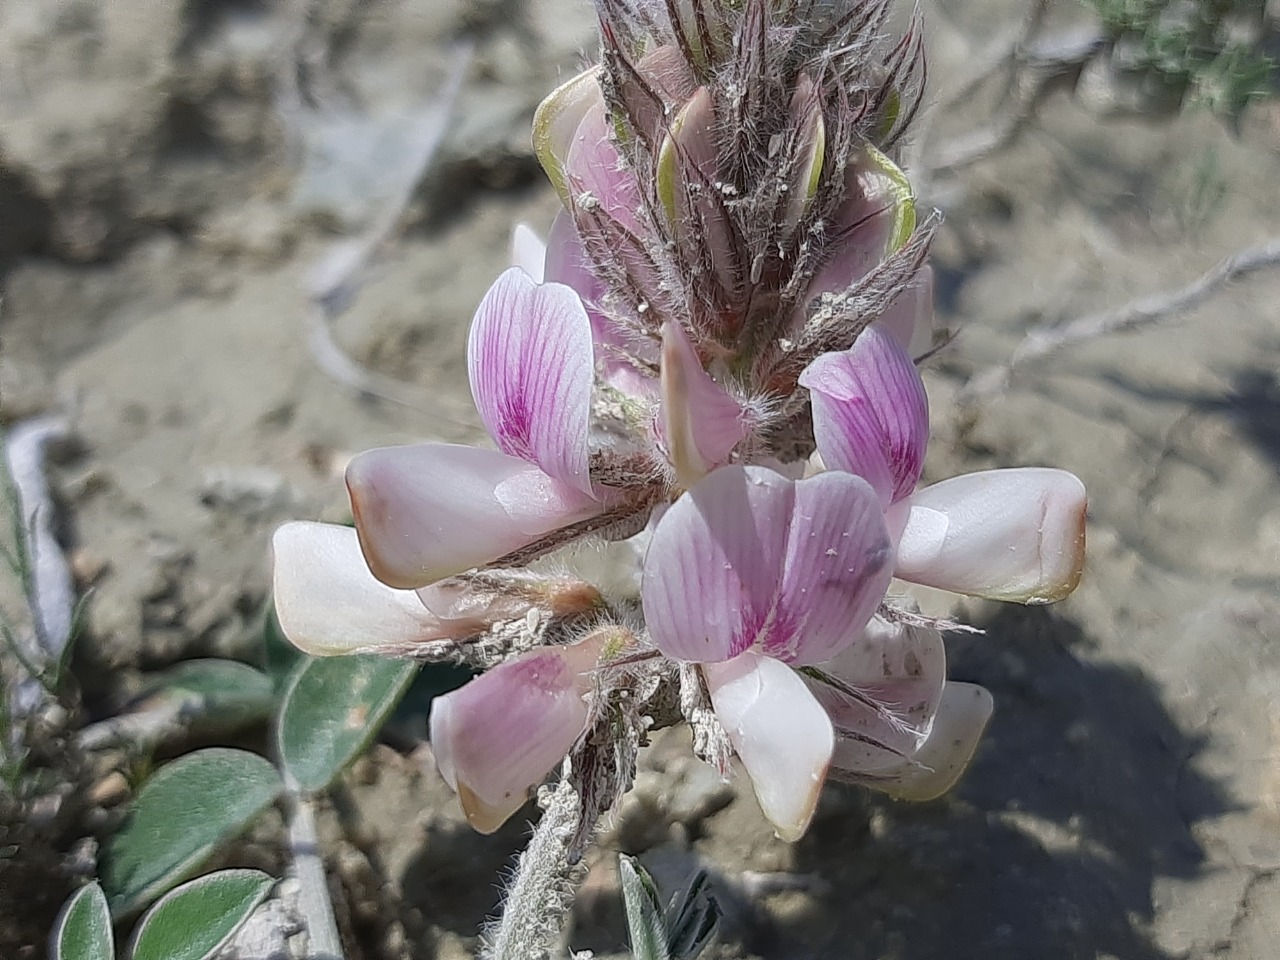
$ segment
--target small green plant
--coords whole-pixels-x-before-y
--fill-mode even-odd
[[[1251,103],[1270,94],[1275,64],[1261,49],[1259,41],[1266,0],[1084,0],[1098,15],[1116,53],[1116,59],[1125,69],[1137,73],[1178,102],[1204,105],[1220,114],[1235,118]]]
[[[128,950],[129,960],[203,960],[219,951],[240,929],[258,905],[266,898],[275,881],[260,870],[232,870],[217,871],[181,885],[162,898],[138,923]],[[52,933],[49,952],[51,960],[114,960],[115,948],[110,909],[102,888],[95,882],[82,888],[67,901]]]
[[[196,750],[160,767],[142,784],[122,829],[107,842],[99,881],[80,889],[66,904],[51,937],[50,956],[56,960],[107,960],[115,955],[110,927],[150,907],[137,923],[126,955],[130,960],[201,960],[214,954],[231,939],[270,892],[275,880],[256,870],[224,870],[191,879],[208,860],[278,800],[287,799],[291,817],[290,836],[311,820],[309,805],[371,741],[418,671],[416,664],[365,655],[331,659],[298,658],[283,681],[272,720],[274,762],[247,750],[217,747]],[[208,712],[257,715],[273,686],[270,676],[246,665],[219,661],[194,661],[177,669],[151,699]],[[321,889],[309,892],[323,901],[321,923],[333,924],[326,896]],[[295,866],[302,887],[308,884],[298,861],[315,851],[295,852]],[[266,636],[269,645],[273,624],[268,622]],[[309,927],[314,944],[319,934]]]
[[[698,870],[685,888],[675,895],[667,907],[663,908],[656,884],[652,877],[636,859],[622,855],[619,862],[620,879],[632,953],[635,960],[695,960],[710,942],[718,926],[721,913],[716,901],[709,895],[709,877],[705,870]]]

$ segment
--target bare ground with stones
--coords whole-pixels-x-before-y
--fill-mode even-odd
[[[1280,110],[1256,107],[1235,134],[1203,112],[1164,121],[1103,117],[1075,97],[1051,97],[1017,144],[930,189],[949,217],[935,249],[941,324],[960,333],[928,374],[935,426],[928,477],[997,465],[1053,464],[1078,472],[1091,492],[1089,573],[1074,598],[1046,610],[963,603],[957,611],[988,632],[951,639],[953,676],[991,687],[998,711],[975,764],[953,797],[920,807],[893,804],[832,784],[809,836],[793,847],[774,840],[740,779],[727,786],[690,758],[680,731],[661,735],[592,868],[569,934],[574,947],[617,956],[625,946],[612,852],[638,852],[664,885],[705,864],[716,872],[728,919],[713,957],[1199,960],[1271,957],[1280,927],[1280,273],[1235,285],[1180,321],[1075,347],[1023,371],[1006,392],[961,415],[952,401],[969,376],[1007,358],[1025,329],[1182,285],[1233,250],[1265,239],[1280,221]],[[150,672],[188,656],[251,656],[265,600],[268,532],[289,517],[343,518],[341,466],[348,452],[387,443],[476,436],[461,354],[471,310],[504,263],[512,223],[547,224],[557,204],[528,151],[526,126],[535,101],[593,45],[589,8],[577,0],[375,0],[371,2],[76,2],[0,3],[0,384],[5,424],[55,407],[71,413],[79,440],[54,466],[68,546],[82,586],[93,591],[74,671],[90,719],[111,714]],[[468,831],[426,754],[380,746],[350,773],[325,816],[325,836],[352,958],[467,957],[524,826],[485,839]],[[481,37],[443,147],[391,242],[381,249],[335,332],[345,350],[372,369],[412,385],[412,407],[362,396],[319,371],[308,348],[306,277],[336,238],[359,230],[378,201],[378,176],[404,149],[374,136],[422,107],[446,81],[453,41],[467,28]],[[0,954],[38,957],[44,931],[73,880],[48,864],[76,860],[76,840],[111,821],[90,811],[63,836],[28,836],[0,871]],[[947,83],[966,76],[1013,16],[1006,0],[931,3],[932,102],[945,104],[919,152],[988,120],[987,102],[946,103]],[[366,157],[315,155],[316,120],[282,94],[300,75],[322,103],[350,106],[344,144],[373,142]],[[279,824],[264,821],[234,855],[269,864]]]

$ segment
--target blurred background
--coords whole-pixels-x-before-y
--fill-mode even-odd
[[[1150,0],[921,0],[931,66],[925,109],[904,160],[924,205],[947,217],[934,250],[939,332],[955,335],[927,369],[934,424],[926,480],[992,466],[1055,465],[1077,472],[1091,492],[1089,568],[1076,596],[1047,610],[962,603],[950,609],[987,632],[952,640],[952,676],[991,687],[998,705],[986,742],[955,796],[914,808],[830,784],[809,836],[793,847],[774,839],[741,780],[727,786],[690,757],[682,731],[661,734],[592,867],[569,934],[572,946],[610,957],[626,950],[613,853],[637,853],[667,888],[703,864],[716,874],[727,916],[714,958],[1070,959],[1267,958],[1280,932],[1280,269],[1280,101],[1273,96],[1276,19],[1261,0],[1179,3]],[[349,519],[340,475],[350,455],[369,446],[479,437],[462,356],[472,310],[507,261],[511,227],[522,220],[544,231],[559,206],[528,146],[535,104],[595,52],[593,11],[580,0],[8,0],[0,5],[0,421],[7,428],[49,411],[67,416],[70,436],[52,450],[51,485],[77,590],[89,594],[72,670],[85,723],[115,716],[162,670],[197,656],[261,661],[269,531],[287,518]],[[422,720],[410,711],[336,789],[320,825],[350,958],[470,957],[478,924],[497,902],[497,879],[527,832],[519,817],[493,838],[472,834],[438,776],[413,748]],[[138,777],[125,776],[101,763],[76,783],[74,813],[0,836],[0,954],[37,957],[53,914],[114,824]],[[272,867],[281,838],[274,814],[257,823],[227,861]],[[1245,251],[1203,287],[1185,290],[1219,262]],[[1080,339],[1038,357],[1030,343]]]

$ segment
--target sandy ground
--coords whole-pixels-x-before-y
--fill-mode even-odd
[[[935,422],[929,478],[995,465],[1052,464],[1078,472],[1091,491],[1089,574],[1075,597],[1046,611],[966,603],[958,609],[988,633],[952,641],[953,676],[991,687],[998,711],[972,771],[950,799],[913,808],[830,785],[811,833],[794,847],[773,839],[740,781],[726,787],[690,759],[678,731],[659,740],[589,879],[570,934],[574,947],[612,956],[624,948],[611,851],[639,852],[664,884],[705,863],[718,874],[729,917],[714,957],[1071,959],[1269,958],[1280,926],[1280,275],[1233,287],[1178,323],[1085,344],[1025,370],[1007,391],[961,417],[952,399],[970,375],[1006,359],[1025,329],[1180,285],[1280,222],[1280,111],[1263,105],[1234,134],[1200,112],[1163,123],[1099,117],[1074,100],[1056,97],[1017,145],[930,190],[949,218],[936,248],[940,322],[961,335],[928,375]],[[503,263],[513,222],[548,223],[557,204],[527,150],[527,119],[538,97],[594,44],[588,7],[576,0],[538,0],[521,9],[498,0],[323,0],[304,18],[283,2],[0,3],[0,345],[4,423],[51,408],[71,411],[81,443],[55,469],[76,569],[93,594],[76,669],[91,715],[109,713],[150,671],[189,656],[251,654],[265,598],[267,535],[284,518],[342,518],[341,463],[345,454],[382,443],[475,436],[461,355],[470,312]],[[518,823],[487,839],[470,833],[434,771],[383,746],[351,773],[326,821],[352,957],[464,957],[497,896],[495,882],[526,830]],[[364,364],[412,385],[412,406],[363,397],[319,371],[308,349],[306,277],[334,240],[366,223],[382,172],[402,153],[390,131],[443,85],[461,26],[479,26],[481,39],[438,161],[336,329],[339,342]],[[1009,3],[940,1],[931,10],[936,143],[986,122],[984,102],[946,103],[946,90],[1010,24]],[[372,144],[362,156],[316,154],[317,114],[280,96],[296,74],[328,105],[352,105],[340,143]],[[26,909],[11,885],[0,914]]]

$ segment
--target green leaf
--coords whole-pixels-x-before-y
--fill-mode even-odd
[[[61,910],[50,937],[50,955],[53,960],[113,960],[114,945],[111,919],[105,896],[98,884],[94,883],[83,887],[71,896]]]
[[[268,600],[265,606],[263,623],[261,655],[263,667],[271,678],[276,691],[282,693],[299,661],[305,656],[285,638],[272,600]]]
[[[706,869],[698,869],[684,890],[674,898],[667,912],[668,943],[673,960],[694,960],[706,947],[717,928],[722,914],[718,905],[710,893],[710,879]]]
[[[667,926],[655,883],[650,875],[633,857],[621,856],[619,861],[620,879],[628,925],[631,949],[635,960],[671,960],[667,940]]]
[[[228,732],[265,719],[270,715],[275,693],[271,678],[261,671],[241,662],[223,659],[198,659],[179,664],[152,684],[146,694],[147,699],[157,698],[174,699],[180,703],[185,717],[189,718],[188,729],[209,732]]]
[[[161,768],[141,789],[124,828],[114,836],[108,849],[103,879],[113,916],[128,915],[192,873],[221,842],[239,832],[278,796],[284,784],[271,762],[246,751],[223,748],[209,748],[186,755]]]
[[[310,658],[301,663],[285,693],[278,721],[278,754],[284,769],[302,789],[315,792],[326,787],[365,747],[403,695],[419,668],[415,663],[370,655]]]
[[[130,955],[133,960],[205,960],[222,947],[241,927],[266,896],[274,883],[271,877],[257,870],[238,869],[216,872],[196,879],[168,893],[141,920],[134,935]]]

